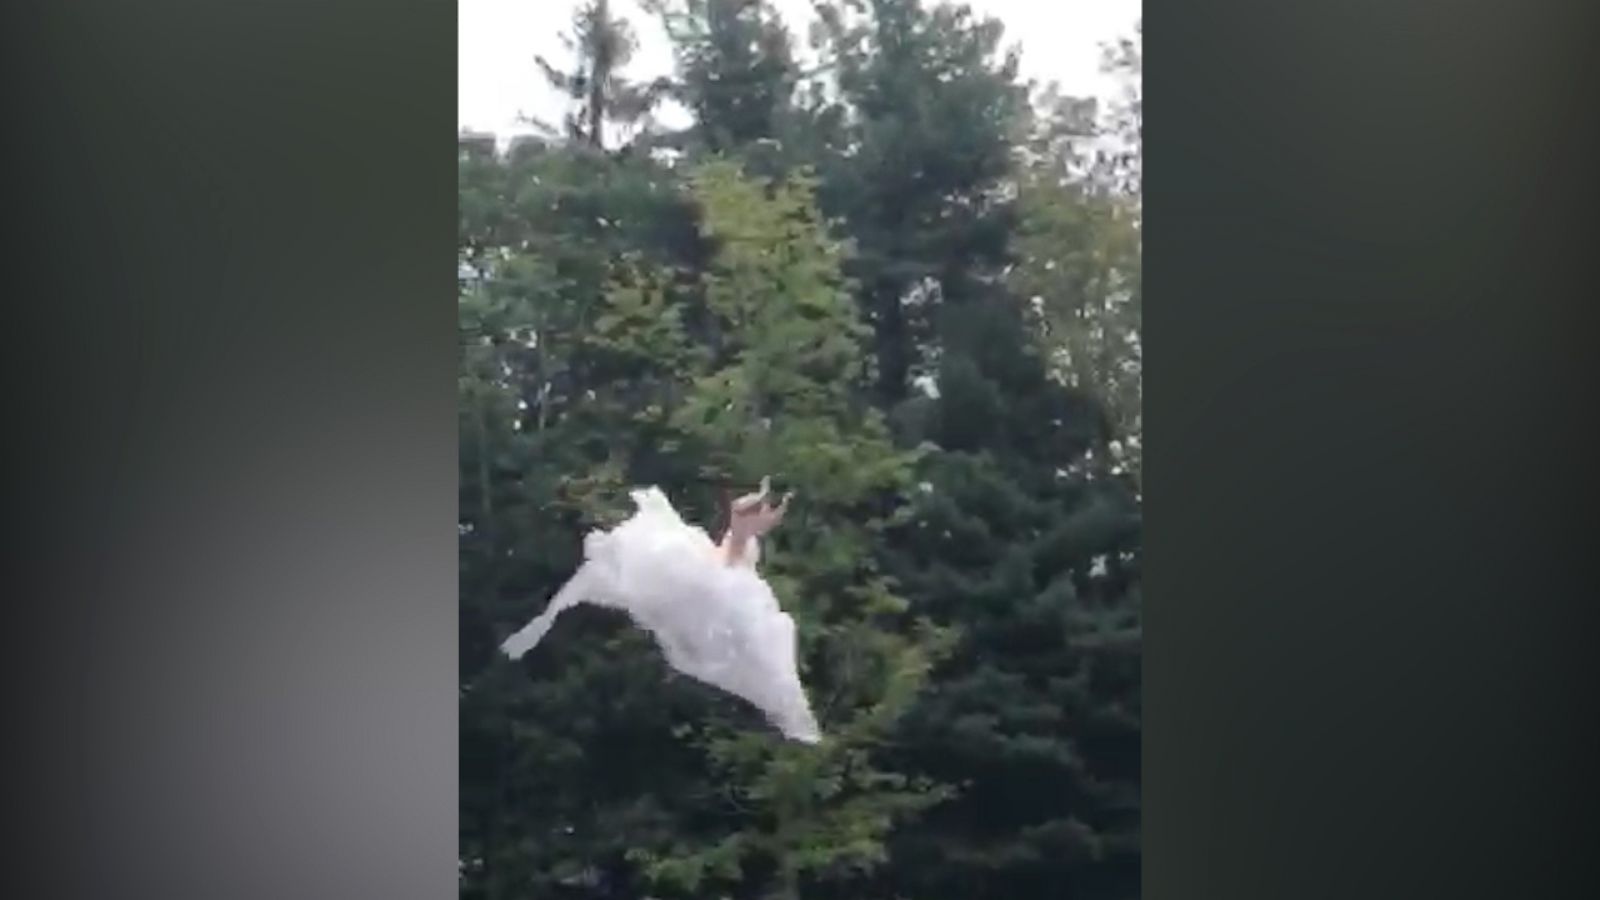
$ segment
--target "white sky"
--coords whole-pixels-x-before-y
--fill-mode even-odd
[[[530,114],[557,125],[566,111],[566,102],[548,88],[533,59],[541,54],[563,69],[571,58],[558,37],[567,30],[579,0],[458,0],[458,124],[461,128],[506,135],[531,131],[518,117]],[[1066,94],[1107,96],[1113,87],[1099,71],[1101,45],[1129,35],[1142,12],[1142,0],[966,0],[976,14],[998,17],[1005,26],[1005,43],[1021,45],[1022,76],[1042,81],[1057,80]],[[641,44],[625,73],[631,79],[645,80],[672,72],[672,59],[661,25],[640,9],[636,0],[614,0],[613,10],[629,20]],[[803,50],[811,14],[810,0],[773,0]]]

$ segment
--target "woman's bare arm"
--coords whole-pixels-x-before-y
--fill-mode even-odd
[[[730,511],[730,524],[718,549],[725,565],[753,564],[759,557],[759,539],[781,522],[792,495],[787,493],[776,506],[769,503],[770,479],[764,477],[760,492],[742,498],[734,503]]]

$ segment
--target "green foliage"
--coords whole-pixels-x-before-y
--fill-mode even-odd
[[[1033,134],[1018,183],[1020,221],[1012,241],[1017,257],[1006,279],[1013,292],[1029,299],[1036,322],[1036,345],[1047,355],[1055,378],[1093,394],[1106,406],[1115,437],[1101,469],[1137,482],[1141,471],[1142,405],[1142,250],[1141,57],[1138,43],[1127,39],[1107,52],[1106,68],[1120,79],[1124,93],[1111,106],[1104,127],[1094,128],[1083,105],[1047,94],[1052,103],[1032,119]]]
[[[822,3],[816,71],[804,73],[770,7],[754,0],[672,0],[651,6],[671,24],[679,70],[673,88],[695,115],[678,164],[656,162],[637,145],[608,151],[591,122],[625,122],[644,88],[619,79],[630,41],[607,3],[589,4],[573,41],[578,63],[552,75],[576,108],[564,139],[519,144],[509,153],[464,141],[460,158],[461,895],[465,898],[822,898],[1137,897],[1139,886],[1140,594],[1137,91],[1098,127],[1090,108],[1068,98],[1032,111],[995,23],[915,0]],[[762,571],[798,625],[802,673],[826,737],[816,748],[785,742],[746,704],[675,673],[619,613],[579,606],[532,655],[511,665],[494,648],[535,612],[579,563],[582,533],[629,514],[628,488],[656,483],[688,517],[714,530],[727,495],[768,474],[797,495],[787,521],[763,547]],[[1115,153],[1083,156],[1084,136],[1117,140]],[[1137,88],[1137,44],[1116,58]]]
[[[937,307],[970,300],[1005,263],[1011,213],[1004,182],[1013,166],[1012,136],[1026,107],[1026,92],[1016,80],[1017,57],[1001,50],[1002,29],[995,19],[976,20],[966,6],[942,5],[930,9],[918,0],[874,0],[820,5],[817,40],[834,73],[837,99],[821,100],[815,110],[824,209],[845,220],[859,252],[852,266],[863,314],[874,330],[873,349],[879,368],[876,400],[889,409],[905,399],[913,377],[927,372],[927,344],[935,339]]]
[[[646,0],[645,6],[659,16],[672,40],[679,74],[676,93],[695,116],[689,139],[697,151],[726,155],[782,134],[798,74],[787,29],[769,4],[763,0]]]
[[[696,851],[684,845],[646,868],[661,884],[692,892],[713,881],[729,888],[763,870],[773,894],[793,896],[802,880],[845,882],[885,860],[884,839],[897,820],[939,800],[940,792],[878,765],[873,751],[909,706],[942,642],[939,634],[906,619],[907,605],[877,571],[872,542],[883,524],[876,510],[892,508],[908,487],[913,457],[894,448],[879,412],[851,402],[863,387],[865,371],[854,334],[860,327],[839,273],[840,250],[817,223],[810,183],[801,178],[768,187],[748,179],[729,163],[710,163],[691,172],[688,183],[702,210],[701,231],[716,247],[702,282],[704,299],[723,338],[714,364],[696,380],[674,423],[729,477],[743,484],[775,471],[802,492],[797,507],[763,559],[763,570],[799,626],[804,674],[827,739],[819,749],[792,745],[744,722],[690,725],[738,815]]]
[[[535,59],[549,84],[572,100],[573,110],[564,120],[565,134],[574,141],[600,150],[605,144],[606,126],[625,127],[634,125],[645,119],[666,93],[669,85],[662,81],[640,83],[627,80],[621,73],[631,60],[638,42],[627,20],[613,13],[609,0],[588,0],[574,12],[570,34],[562,38],[576,59],[571,69],[563,70],[542,57]],[[547,132],[555,130],[546,123],[538,122]]]
[[[1029,172],[1023,181],[1020,196],[1021,219],[1015,240],[1019,259],[1007,278],[1011,290],[1030,299],[1032,313],[1037,317],[1036,344],[1048,357],[1053,374],[1063,382],[1094,394],[1106,405],[1117,439],[1116,454],[1122,468],[1137,476],[1142,419],[1141,238],[1132,204],[1123,197],[1096,192],[1078,183],[1065,182],[1052,173]]]

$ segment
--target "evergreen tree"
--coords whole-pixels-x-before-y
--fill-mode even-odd
[[[726,162],[696,169],[692,188],[703,209],[702,228],[716,249],[703,283],[706,303],[726,337],[676,417],[680,428],[705,448],[709,473],[745,484],[773,472],[802,491],[797,506],[766,552],[761,567],[799,626],[805,678],[827,739],[819,748],[788,744],[753,722],[750,714],[690,726],[726,788],[726,803],[704,829],[685,822],[681,847],[669,856],[647,860],[661,881],[700,897],[711,887],[755,889],[762,896],[799,897],[805,884],[819,884],[819,896],[837,896],[885,858],[884,841],[895,822],[937,800],[938,794],[882,765],[875,752],[921,684],[940,638],[908,620],[906,603],[877,569],[874,536],[906,490],[911,459],[893,447],[881,415],[857,401],[866,373],[856,333],[861,328],[840,275],[841,250],[817,222],[810,183],[799,179],[765,188]]]
[[[913,771],[959,790],[957,798],[898,832],[890,888],[919,897],[1137,895],[1138,607],[1135,573],[1139,526],[1137,499],[1123,482],[1101,477],[1091,461],[1107,447],[1108,423],[1095,400],[1053,378],[1022,299],[999,290],[984,301],[949,309],[934,396],[926,401],[912,436],[932,445],[920,467],[921,490],[888,538],[895,573],[921,611],[962,634],[955,651],[935,672],[899,734],[903,762]]]
[[[1011,271],[973,302],[943,305],[934,396],[911,405],[909,437],[934,444],[920,470],[924,489],[889,541],[899,555],[892,569],[924,610],[963,636],[906,719],[901,742],[912,770],[959,788],[959,797],[897,833],[889,889],[918,897],[1137,896],[1139,889],[1140,592],[1139,579],[1140,515],[1136,484],[1117,470],[1112,441],[1138,429],[1137,228],[1126,197],[1093,181],[1094,169],[1076,164],[1080,139],[1095,137],[1090,107],[1059,97],[1030,123],[1036,135],[1017,174],[1019,223],[1010,236]]]
[[[1017,57],[1001,49],[1002,28],[996,19],[975,20],[966,5],[924,6],[921,0],[866,0],[819,5],[818,42],[832,76],[835,96],[813,110],[815,128],[824,140],[819,161],[824,209],[844,219],[857,249],[852,264],[863,314],[873,329],[872,351],[878,366],[877,401],[889,410],[908,398],[913,378],[928,373],[937,345],[937,309],[979,295],[1005,264],[1011,217],[1008,180],[1013,161],[1013,138],[1026,105],[1026,94],[1016,77]]]
[[[543,57],[536,57],[536,61],[550,85],[570,98],[575,109],[565,119],[566,134],[573,140],[599,150],[605,149],[607,124],[620,128],[634,125],[645,119],[665,94],[669,85],[660,80],[644,83],[629,81],[622,74],[638,45],[628,20],[613,13],[609,0],[587,0],[574,12],[571,35],[563,36],[563,42],[574,55],[573,67],[564,71]],[[548,130],[548,124],[535,122]]]
[[[666,841],[673,826],[674,793],[697,766],[676,763],[669,729],[697,699],[672,689],[649,641],[605,611],[578,610],[562,622],[562,637],[518,667],[506,665],[495,650],[501,637],[536,609],[577,566],[582,532],[620,517],[635,477],[676,480],[660,447],[670,446],[669,408],[697,362],[678,320],[673,268],[695,239],[688,207],[667,176],[646,161],[611,159],[572,148],[529,146],[505,158],[481,151],[464,152],[461,173],[463,259],[461,413],[462,896],[515,898],[559,894],[598,897],[626,888],[634,868],[624,857],[629,850]]]
[[[672,41],[677,71],[676,94],[694,115],[690,145],[701,154],[717,155],[744,150],[757,142],[777,140],[786,130],[793,92],[799,73],[793,57],[789,31],[767,0],[649,0],[645,5],[660,17]]]

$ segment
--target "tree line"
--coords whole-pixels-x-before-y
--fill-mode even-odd
[[[461,897],[476,900],[559,898],[1133,898],[1140,892],[1141,240],[1140,63],[1138,33],[1106,52],[1125,94],[1098,104],[1022,80],[999,23],[959,5],[907,0],[818,0],[807,35],[794,34],[765,0],[645,0],[673,43],[674,74],[645,82],[627,75],[636,37],[614,2],[588,0],[572,21],[569,60],[539,61],[549,84],[571,98],[571,115],[509,148],[465,134],[459,152],[460,701]],[[802,675],[828,739],[820,748],[786,743],[740,702],[670,671],[647,638],[611,610],[575,609],[535,653],[513,665],[495,652],[500,638],[532,616],[580,562],[582,533],[628,515],[630,486],[658,484],[689,517],[714,529],[726,499],[768,474],[798,497],[761,564],[800,632]],[[669,102],[689,111],[687,127],[663,127],[658,113]]]

